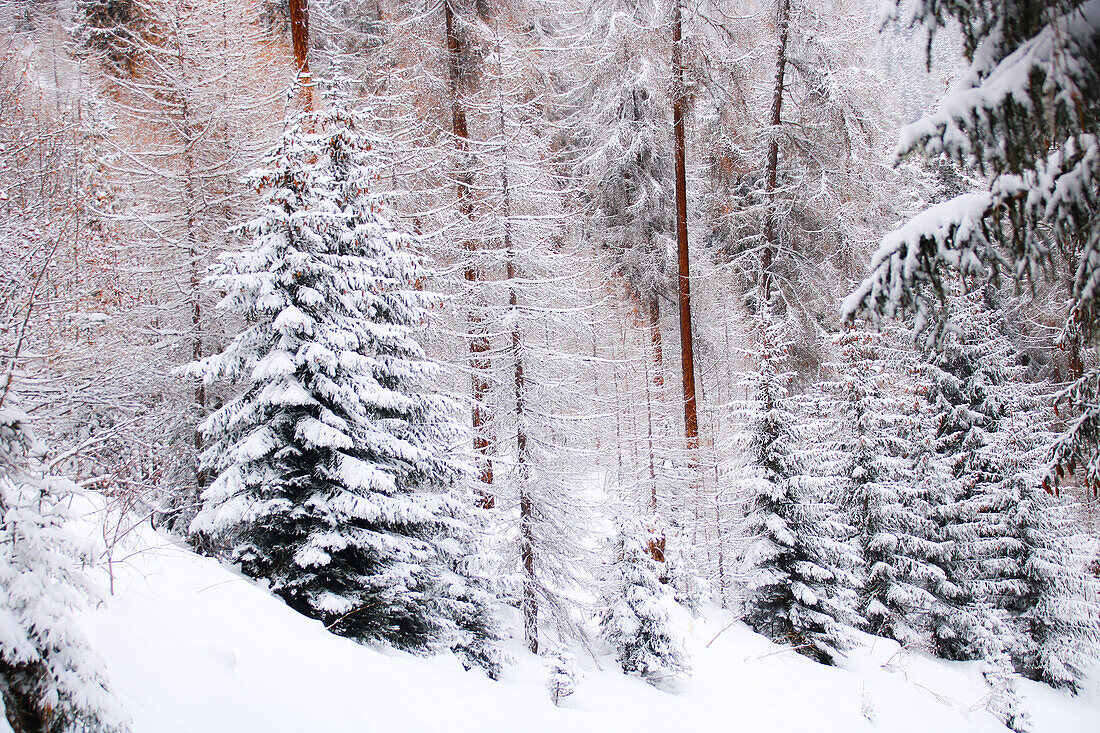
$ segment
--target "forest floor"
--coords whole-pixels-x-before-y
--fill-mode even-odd
[[[720,609],[707,609],[699,619],[678,619],[688,633],[693,673],[670,692],[621,674],[611,656],[595,658],[576,651],[584,677],[576,692],[556,708],[548,699],[543,661],[510,642],[511,663],[496,683],[479,671],[464,671],[454,656],[419,657],[382,647],[362,646],[326,632],[320,624],[297,614],[257,585],[211,559],[201,557],[144,523],[132,529],[112,551],[113,594],[80,615],[79,623],[105,661],[113,688],[133,719],[133,733],[355,733],[413,731],[555,731],[706,731],[956,733],[1006,730],[983,708],[990,694],[976,664],[944,662],[902,650],[893,642],[867,635],[839,669],[821,666],[756,634]],[[1024,680],[1022,690],[1034,733],[1097,733],[1100,729],[1100,683],[1076,697]],[[95,570],[109,588],[108,567]],[[97,527],[94,540],[104,545]]]

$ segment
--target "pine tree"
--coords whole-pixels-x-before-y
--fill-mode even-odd
[[[747,525],[754,542],[745,556],[750,590],[746,620],[753,629],[822,663],[832,664],[847,645],[844,628],[857,622],[852,610],[850,570],[856,559],[844,541],[850,532],[823,495],[801,450],[797,409],[787,392],[790,375],[781,371],[786,345],[781,329],[769,317],[761,331],[759,350],[760,362],[749,429],[745,471],[752,497]]]
[[[14,394],[6,389],[0,400],[0,631],[0,694],[8,724],[15,733],[77,733],[83,731],[124,731],[128,727],[117,703],[107,688],[103,667],[76,626],[71,614],[84,598],[95,594],[95,587],[79,568],[90,560],[87,548],[64,527],[73,516],[69,506],[78,489],[71,482],[38,476],[32,465],[42,448],[31,432],[27,415],[15,405]]]
[[[462,474],[444,450],[457,431],[448,402],[425,391],[441,368],[426,359],[414,336],[433,296],[413,289],[424,274],[404,235],[390,225],[382,200],[371,191],[375,175],[364,113],[352,112],[337,95],[332,109],[296,120],[252,181],[267,192],[264,212],[247,226],[255,238],[251,250],[223,256],[224,269],[212,282],[227,292],[221,307],[244,316],[250,325],[221,353],[196,363],[191,370],[208,382],[227,379],[241,391],[202,425],[209,444],[202,464],[216,475],[191,530],[219,546],[224,557],[240,562],[245,573],[269,581],[271,589],[296,610],[322,621],[333,632],[360,640],[379,639],[403,648],[424,649],[451,642],[459,625],[467,635],[460,643],[476,657],[486,653],[468,638],[490,635],[481,593],[472,592],[454,563],[470,550],[460,544],[470,539],[465,510],[448,489]]]
[[[637,675],[656,685],[684,674],[687,668],[682,639],[669,614],[669,605],[673,603],[673,590],[668,583],[668,572],[661,549],[666,534],[656,516],[636,520],[621,520],[612,548],[614,559],[611,564],[609,584],[605,592],[605,606],[600,622],[603,637],[615,650],[617,659],[625,672]]]

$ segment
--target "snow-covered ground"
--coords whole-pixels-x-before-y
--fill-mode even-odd
[[[133,530],[114,551],[114,595],[80,615],[79,622],[104,659],[114,689],[132,717],[134,733],[351,733],[410,731],[707,731],[953,733],[1006,730],[983,708],[988,691],[975,664],[946,663],[903,651],[892,642],[869,636],[842,668],[823,667],[767,641],[716,609],[693,621],[687,618],[694,671],[672,694],[619,673],[612,660],[578,656],[586,678],[559,709],[549,702],[542,661],[514,647],[515,662],[496,683],[477,671],[466,672],[453,657],[422,658],[384,648],[365,647],[327,633],[320,624],[296,614],[252,582],[158,534],[146,524]],[[1035,733],[1097,733],[1100,729],[1100,693],[1095,686],[1077,698],[1025,681],[1023,691]]]

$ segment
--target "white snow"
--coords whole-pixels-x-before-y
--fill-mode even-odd
[[[676,618],[684,630],[694,671],[674,692],[660,690],[619,672],[610,656],[596,660],[574,649],[583,676],[575,693],[553,706],[546,688],[546,664],[512,644],[514,660],[497,683],[477,671],[466,672],[453,656],[422,658],[384,648],[365,647],[327,633],[320,624],[294,613],[262,588],[213,560],[198,556],[143,524],[135,528],[113,552],[115,595],[79,616],[80,625],[103,658],[114,689],[132,717],[134,733],[357,733],[405,731],[601,731],[742,731],[848,733],[863,731],[962,733],[1005,730],[983,707],[989,691],[976,664],[946,663],[902,650],[893,642],[867,636],[841,669],[820,666],[755,634],[724,611],[710,608],[702,619]],[[1096,733],[1100,728],[1100,691],[1094,686],[1076,698],[1029,681],[1021,684],[1035,733]],[[90,520],[86,532],[99,534]]]

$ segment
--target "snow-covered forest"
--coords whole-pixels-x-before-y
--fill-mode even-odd
[[[0,704],[0,733],[484,730],[1025,731],[1057,733],[1100,730],[1100,0],[0,0]]]

